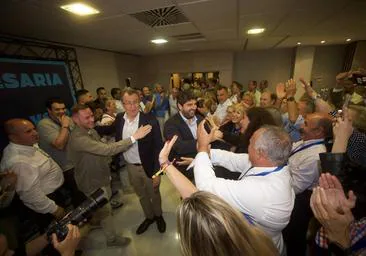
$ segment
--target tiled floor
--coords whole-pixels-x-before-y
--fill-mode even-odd
[[[163,215],[167,224],[167,228],[166,232],[162,234],[158,232],[155,222],[144,234],[137,236],[135,232],[138,226],[144,219],[143,213],[136,194],[123,195],[122,199],[125,205],[114,212],[114,218],[115,224],[124,236],[130,237],[132,241],[126,248],[107,248],[104,236],[102,230],[95,230],[89,233],[82,243],[85,244],[82,256],[98,256],[96,255],[111,256],[115,255],[124,256],[155,256],[162,255],[166,256],[181,255],[176,230],[176,217],[175,212],[180,200],[179,195],[168,179],[164,176],[162,178],[161,191],[162,199]],[[83,234],[88,230],[82,230]]]

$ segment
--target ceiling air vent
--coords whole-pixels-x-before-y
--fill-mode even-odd
[[[172,25],[184,23],[189,22],[189,21],[185,15],[175,6],[169,6],[171,7],[167,7],[145,11],[137,13],[131,14],[129,15],[135,18],[141,22],[151,27],[159,27]]]
[[[177,41],[184,42],[190,42],[203,41],[207,39],[200,33],[189,33],[191,34],[187,34],[171,36],[173,38],[177,40]]]

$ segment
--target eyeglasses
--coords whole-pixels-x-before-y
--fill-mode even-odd
[[[139,105],[139,102],[123,102],[124,105],[135,106]]]

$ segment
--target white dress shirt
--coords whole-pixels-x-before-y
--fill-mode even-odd
[[[173,97],[171,94],[169,97],[170,114],[170,116],[173,116],[179,111],[177,105],[177,98],[173,99]]]
[[[232,104],[234,104],[238,103],[238,96],[239,95],[235,94],[230,97],[230,102],[231,100]]]
[[[227,107],[233,104],[229,98],[223,103],[219,103],[215,112],[214,115],[215,116],[219,119],[220,123],[222,123],[224,121],[227,114]]]
[[[54,201],[48,198],[47,195],[53,192],[63,184],[64,180],[63,174],[60,167],[47,153],[40,149],[36,143],[34,146],[21,145],[10,142],[8,146],[4,150],[3,157],[1,163],[1,170],[13,170],[17,175],[16,191],[25,205],[35,211],[42,214],[55,212],[57,210],[57,206]]]
[[[195,138],[193,139],[197,139],[197,117],[195,116],[190,120],[189,120],[186,118],[184,116],[180,111],[179,113],[183,120],[187,125],[191,132],[193,137]]]
[[[133,143],[129,149],[123,153],[124,159],[125,159],[127,163],[136,164],[141,164],[141,160],[139,155],[138,144],[132,135],[136,132],[139,127],[138,126],[140,113],[138,113],[134,120],[130,121],[128,120],[126,112],[123,117],[125,121],[123,128],[123,134],[122,139],[126,139],[131,137],[132,143]]]
[[[255,90],[254,97],[255,95],[256,105],[256,106],[260,106],[260,104],[261,92],[259,90]]]
[[[322,139],[318,139],[316,140],[300,141],[293,144],[292,152],[299,150],[298,152],[293,154],[289,159],[289,168],[292,178],[292,185],[296,195],[308,189],[311,189],[317,185],[320,174],[320,166],[319,153],[323,153],[326,152],[326,148],[324,144],[320,144],[314,145],[303,150],[300,149],[310,144],[325,141]]]
[[[202,152],[196,154],[194,170],[195,182],[198,189],[210,192],[219,196],[239,211],[250,216],[250,219],[265,231],[269,235],[281,253],[284,249],[282,235],[282,231],[289,222],[294,203],[295,196],[291,184],[291,177],[287,165],[276,172],[271,173],[265,176],[249,176],[256,174],[269,171],[273,171],[277,167],[256,167],[250,168],[251,164],[249,160],[248,154],[236,154],[228,151],[220,150],[210,150],[211,162],[208,153]],[[242,172],[242,176],[240,180],[230,180],[216,177],[212,165],[219,165],[235,172]]]

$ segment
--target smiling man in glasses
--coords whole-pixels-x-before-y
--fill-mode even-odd
[[[162,216],[161,197],[159,189],[160,181],[160,177],[151,178],[160,167],[158,156],[163,145],[158,121],[153,115],[141,113],[139,108],[140,98],[138,92],[129,88],[121,93],[122,103],[126,112],[118,114],[115,121],[116,129],[116,142],[128,138],[141,126],[151,125],[151,131],[147,136],[130,146],[127,151],[120,154],[120,166],[124,166],[121,170],[121,175],[128,173],[132,185],[140,201],[146,219],[141,223],[136,232],[138,235],[144,233],[148,228],[152,224],[156,221],[159,232],[162,233],[166,231],[166,224]]]

